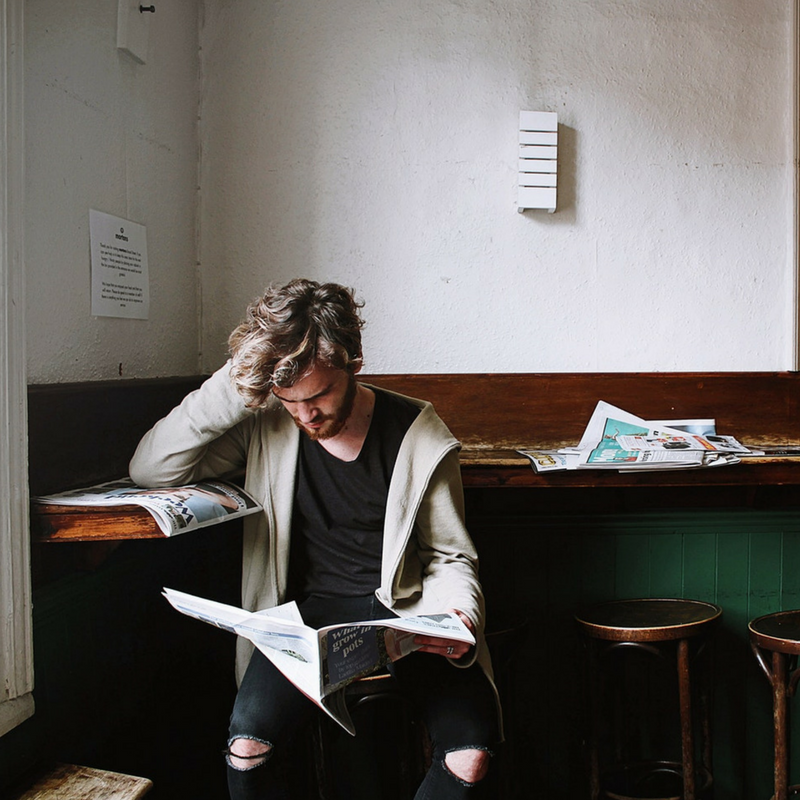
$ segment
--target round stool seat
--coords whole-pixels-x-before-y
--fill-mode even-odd
[[[718,620],[723,610],[716,605],[702,601],[683,599],[636,599],[614,601],[594,605],[576,614],[576,619],[587,635],[603,640],[632,642],[665,641],[690,638],[706,632],[708,626]]]
[[[748,626],[751,638],[758,646],[768,650],[788,654],[800,654],[800,610],[790,610],[765,615],[751,621]]]

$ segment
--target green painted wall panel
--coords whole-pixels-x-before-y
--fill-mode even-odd
[[[768,685],[751,652],[746,625],[754,616],[800,605],[800,511],[724,510],[630,512],[610,515],[509,519],[474,519],[469,521],[483,559],[499,564],[513,559],[516,575],[524,576],[529,569],[540,579],[547,574],[547,596],[542,595],[540,583],[534,592],[517,594],[516,608],[535,622],[515,664],[519,706],[526,711],[525,724],[511,732],[542,789],[536,795],[520,775],[518,796],[570,800],[587,796],[581,739],[586,698],[580,687],[584,658],[573,616],[580,604],[617,598],[663,596],[688,597],[719,603],[724,611],[716,642],[714,728],[715,800],[749,800],[772,795],[772,735],[771,698]],[[800,782],[800,706],[793,717],[793,780]],[[490,603],[494,589],[491,580],[484,581]],[[513,540],[513,553],[505,546]]]
[[[627,597],[650,596],[651,573],[650,554],[650,543],[648,535],[618,535],[616,542],[616,560],[615,569],[617,597]]]
[[[718,533],[712,530],[698,532],[676,533],[676,538],[681,538],[683,545],[683,577],[680,596],[714,602],[717,596],[718,580],[717,558],[718,554]]]
[[[581,578],[577,603],[583,603],[597,602],[608,597],[615,596],[616,592],[615,567],[615,536],[598,531],[595,535],[584,537],[576,537],[582,546],[578,548],[579,556],[578,565]]]
[[[747,616],[751,619],[780,609],[782,556],[783,535],[781,531],[763,531],[750,536],[750,551],[748,557],[749,570]]]
[[[800,608],[800,567],[800,531],[787,530],[783,537],[783,563],[781,573],[781,607],[785,609],[794,608]]]
[[[742,532],[723,532],[717,538],[716,580],[717,584],[716,601],[723,609],[724,623],[729,627],[743,630],[749,619],[747,598],[750,549],[750,534]]]
[[[682,541],[680,536],[669,534],[650,536],[638,534],[638,538],[648,543],[648,595],[670,596],[674,591],[674,586],[681,583],[682,573]]]
[[[515,797],[578,800],[587,797],[583,745],[586,698],[583,684],[585,655],[573,616],[582,603],[633,596],[685,596],[718,602],[724,614],[717,638],[714,721],[716,800],[764,800],[772,795],[771,696],[750,649],[746,624],[755,615],[800,605],[800,511],[662,511],[593,515],[536,516],[534,508],[527,517],[478,517],[468,520],[479,550],[489,612],[489,625],[523,617],[530,621],[511,672],[512,692],[509,702],[509,732],[516,754]],[[103,746],[105,718],[99,713],[97,726],[76,734],[74,710],[105,706],[123,715],[140,706],[152,687],[139,668],[130,679],[125,697],[117,691],[111,704],[86,677],[98,674],[97,650],[115,653],[115,668],[130,662],[153,667],[152,636],[129,635],[146,613],[194,638],[205,631],[155,607],[137,606],[133,617],[125,617],[118,638],[99,640],[98,610],[128,582],[157,604],[160,585],[174,583],[176,574],[195,576],[206,567],[195,553],[191,570],[178,556],[184,545],[179,541],[141,545],[127,550],[158,550],[158,556],[138,562],[131,578],[121,578],[107,566],[105,584],[87,576],[81,578],[86,606],[79,607],[74,596],[65,604],[52,594],[36,597],[38,727],[47,718],[49,741],[76,758]],[[20,734],[0,742],[0,771],[31,746]],[[793,780],[800,783],[800,701],[796,699],[793,720]],[[157,752],[173,731],[155,731]],[[208,575],[217,574],[218,564],[208,562]],[[207,737],[216,743],[221,730],[213,729]],[[213,535],[208,535],[209,552],[216,552]],[[174,564],[164,557],[169,549],[175,550]],[[144,577],[153,585],[144,591]],[[160,785],[170,778],[160,774]],[[89,652],[92,660],[80,661]]]
[[[715,600],[723,609],[722,625],[717,641],[716,674],[725,678],[717,681],[715,703],[714,727],[715,733],[715,777],[720,797],[743,797],[744,786],[748,786],[753,791],[747,753],[753,753],[753,759],[762,760],[762,753],[756,753],[748,741],[747,713],[743,699],[749,697],[747,670],[751,658],[743,633],[748,621],[747,602],[750,544],[750,533],[724,528],[717,535],[717,551],[716,570],[717,590]],[[756,780],[756,786],[768,786],[762,781]]]

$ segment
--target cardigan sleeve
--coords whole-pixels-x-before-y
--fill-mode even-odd
[[[426,595],[434,594],[448,607],[460,610],[470,618],[479,632],[483,629],[484,606],[483,595],[478,576],[478,555],[464,524],[463,494],[457,450],[452,450],[437,466],[426,491],[416,517],[417,553],[423,567],[423,590]]]
[[[256,413],[247,408],[231,381],[229,361],[186,398],[143,437],[130,463],[130,476],[137,485],[148,487],[178,485],[208,478],[229,476],[245,468],[249,439]]]

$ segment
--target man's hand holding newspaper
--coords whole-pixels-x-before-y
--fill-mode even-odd
[[[351,734],[355,731],[343,696],[346,685],[415,650],[441,653],[452,647],[451,658],[464,653],[475,643],[475,637],[458,612],[341,624],[315,629],[304,624],[295,602],[256,612],[252,612],[165,588],[164,596],[180,612],[246,638],[250,641],[301,691]]]

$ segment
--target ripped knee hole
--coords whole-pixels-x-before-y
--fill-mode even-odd
[[[244,738],[236,738],[230,742],[228,748],[225,752],[226,761],[232,768],[241,771],[246,771],[262,765],[271,757],[273,748],[270,743],[258,739]]]
[[[491,757],[491,753],[487,750],[474,748],[449,751],[445,756],[444,763],[447,771],[464,784],[475,784],[484,778],[488,771]]]

